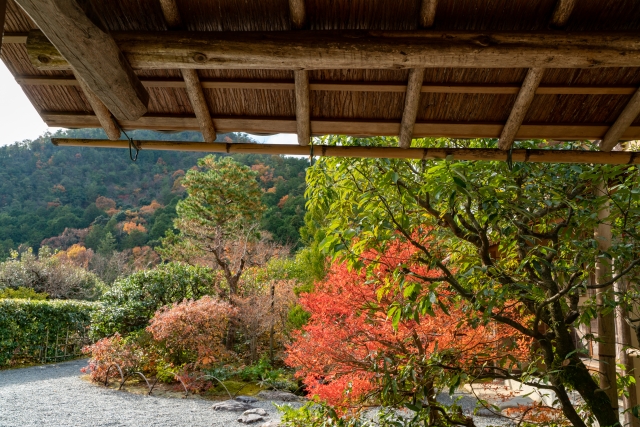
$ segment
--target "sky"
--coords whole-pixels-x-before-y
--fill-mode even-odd
[[[34,139],[49,129],[39,116],[35,109],[30,102],[5,65],[0,60],[0,146],[9,144],[26,139]]]
[[[26,139],[35,139],[46,131],[54,132],[59,128],[48,128],[36,111],[5,65],[0,60],[0,146],[9,144]],[[295,134],[278,134],[271,136],[252,136],[259,142],[277,144],[297,144],[297,138]]]

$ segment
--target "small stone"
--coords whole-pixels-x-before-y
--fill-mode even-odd
[[[301,400],[300,397],[292,393],[288,392],[273,390],[262,390],[257,396],[265,400],[277,401],[292,402],[296,402]]]
[[[262,416],[267,416],[267,411],[261,408],[254,408],[252,409],[251,409],[244,411],[242,415],[256,414]]]
[[[219,402],[213,405],[212,408],[217,411],[224,411],[243,412],[250,409],[254,407],[246,403],[241,402],[234,400],[227,400],[225,401]]]
[[[281,427],[280,423],[277,421],[269,421],[264,423],[259,427]]]
[[[476,411],[476,415],[484,417],[497,417],[498,415],[497,411],[493,411],[489,409],[482,407],[484,408],[481,408]]]
[[[263,417],[257,414],[251,414],[243,415],[238,418],[237,421],[241,423],[248,424],[260,421],[264,421]]]
[[[517,408],[520,406],[524,406],[528,407],[534,404],[534,401],[530,397],[526,396],[522,397],[523,396],[518,396],[501,403],[497,405],[501,411],[507,409]]]
[[[247,403],[254,403],[258,401],[259,400],[255,398],[250,396],[246,396],[242,395],[243,396],[238,396],[234,399],[240,402]]]

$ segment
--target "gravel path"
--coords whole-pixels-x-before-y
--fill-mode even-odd
[[[177,399],[138,395],[104,388],[90,383],[80,378],[80,368],[86,365],[86,360],[81,360],[57,364],[19,369],[0,371],[0,427],[92,426],[179,427],[185,426],[194,427],[238,427],[247,425],[236,422],[239,413],[214,411],[210,408],[214,402],[190,398],[186,399]],[[279,418],[277,411],[271,402],[259,402],[252,405],[265,409],[274,421]]]

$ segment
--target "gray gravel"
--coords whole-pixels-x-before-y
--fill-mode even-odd
[[[211,407],[213,402],[191,398],[185,399],[178,399],[139,395],[105,388],[88,382],[80,378],[80,368],[86,365],[86,360],[19,369],[0,371],[0,427],[87,426],[121,426],[206,427],[238,427],[247,425],[235,421],[240,414],[229,412],[215,412]],[[273,420],[279,419],[279,414],[271,402],[261,401],[252,405],[265,409]],[[251,425],[259,427],[261,423]]]

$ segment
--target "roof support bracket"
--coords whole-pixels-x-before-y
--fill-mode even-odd
[[[117,118],[123,120],[136,120],[146,113],[149,99],[149,94],[134,73],[132,68],[111,36],[91,21],[77,0],[16,0],[17,4],[23,8],[72,67],[77,74],[113,114]]]
[[[185,83],[188,96],[201,129],[202,134],[205,142],[214,142],[216,139],[216,133],[214,125],[198,75],[197,71],[193,69],[182,69],[181,72]]]
[[[513,106],[508,119],[501,133],[498,144],[498,148],[502,150],[507,150],[511,149],[515,138],[534,97],[537,89],[540,84],[545,70],[541,68],[531,68],[528,71],[524,81]]]
[[[120,128],[108,109],[101,100],[97,97],[80,77],[76,75],[76,78],[82,91],[90,104],[101,126],[110,140],[116,140],[120,139],[121,133]]]
[[[293,29],[301,29],[305,27],[306,21],[306,12],[305,7],[304,0],[289,0],[289,6],[291,23]]]
[[[310,96],[308,70],[294,70],[295,88],[296,120],[296,122],[298,141],[299,145],[306,146],[309,144],[311,136],[310,109]]]

